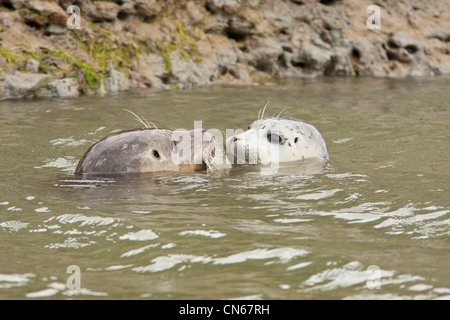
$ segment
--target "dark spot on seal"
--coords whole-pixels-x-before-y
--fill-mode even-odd
[[[287,144],[291,147],[292,146],[290,142]]]
[[[161,158],[159,152],[157,150],[153,150],[153,154],[155,158],[160,159]]]
[[[294,140],[294,143],[297,143],[298,142],[298,138],[297,136]]]

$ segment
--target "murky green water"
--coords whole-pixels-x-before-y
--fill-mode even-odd
[[[104,98],[84,97],[77,99],[1,101],[0,108],[0,299],[40,298],[90,298],[213,299],[236,298],[270,299],[369,298],[450,298],[450,160],[450,78],[431,79],[399,80],[340,79],[289,83],[278,86],[241,88],[224,87],[182,92],[135,91]],[[123,108],[129,109],[164,128],[192,128],[194,120],[202,120],[204,128],[247,128],[267,101],[271,101],[265,115],[277,113],[286,107],[285,115],[301,118],[315,125],[322,133],[328,145],[331,161],[317,174],[288,170],[263,177],[255,167],[241,167],[223,173],[150,175],[83,179],[72,175],[78,159],[91,144],[115,130],[139,127],[138,123]],[[80,266],[81,289],[67,288],[69,265]]]

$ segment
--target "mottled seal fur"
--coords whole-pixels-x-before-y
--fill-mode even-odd
[[[145,128],[121,131],[108,136],[92,145],[79,161],[74,174],[112,174],[158,172],[166,171],[171,172],[193,172],[207,170],[210,159],[214,158],[215,148],[214,136],[201,129],[178,131],[174,131],[166,129]],[[194,143],[194,139],[198,139],[200,137],[199,143]]]
[[[312,125],[296,118],[278,116],[254,121],[249,127],[247,131],[234,135],[227,139],[226,144],[226,154],[229,161],[234,164],[242,164],[246,163],[255,164],[268,164],[278,162],[287,162],[310,159],[318,159],[322,161],[327,161],[329,156],[326,144],[320,132]]]

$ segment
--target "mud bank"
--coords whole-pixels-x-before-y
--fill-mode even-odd
[[[45,1],[0,0],[0,100],[27,97],[74,97],[84,94],[107,94],[134,88],[188,89],[215,84],[267,84],[283,78],[312,78],[320,76],[347,76],[400,77],[450,75],[450,9],[446,1],[384,1],[344,0],[340,1],[292,0],[195,0],[191,1],[129,0],[103,1],[71,0]],[[369,30],[365,24],[369,16],[366,9],[371,5],[377,5],[381,10],[381,29]],[[81,9],[80,29],[67,29],[67,21],[73,14],[66,11],[71,4]]]

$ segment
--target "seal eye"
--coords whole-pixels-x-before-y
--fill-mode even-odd
[[[281,137],[276,134],[268,132],[267,137],[268,141],[272,143],[276,143],[280,144],[282,141]]]
[[[157,150],[153,150],[153,154],[155,158],[160,159],[160,155],[158,151]]]
[[[298,138],[297,136],[294,140],[294,143],[297,143],[298,142]]]

